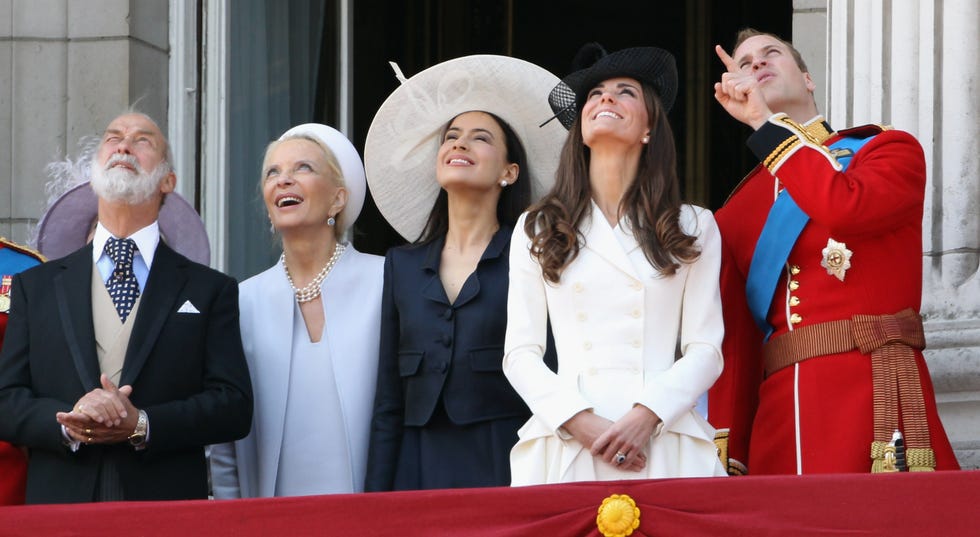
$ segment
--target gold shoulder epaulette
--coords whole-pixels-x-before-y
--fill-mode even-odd
[[[46,258],[39,252],[26,246],[15,243],[1,236],[0,237],[0,243],[5,247],[36,259],[41,262],[45,262]]]
[[[832,135],[823,126],[822,121],[804,126],[792,120],[785,114],[778,114],[769,120],[769,121],[785,128],[790,131],[791,135],[781,142],[761,163],[775,176],[779,167],[794,153],[803,146],[809,147],[822,153],[836,167],[836,162],[823,144]]]

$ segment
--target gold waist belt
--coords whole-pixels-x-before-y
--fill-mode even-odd
[[[851,318],[802,327],[772,339],[763,348],[765,366],[767,375],[810,358],[858,350],[863,354],[871,354],[874,412],[874,440],[871,451],[872,473],[884,470],[884,453],[894,430],[903,430],[908,448],[906,457],[910,471],[930,471],[935,469],[935,457],[930,445],[930,439],[921,384],[914,349],[921,350],[926,346],[921,318],[914,310],[907,309],[893,315],[856,315]]]

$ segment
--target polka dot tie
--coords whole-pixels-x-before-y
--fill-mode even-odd
[[[111,236],[106,243],[104,251],[115,263],[115,267],[106,285],[107,290],[116,308],[122,322],[125,322],[135,303],[140,294],[139,286],[133,270],[133,262],[136,245],[132,239],[118,239]]]

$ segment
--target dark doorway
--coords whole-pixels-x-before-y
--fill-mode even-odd
[[[470,54],[485,53],[509,55],[536,63],[561,77],[567,74],[571,60],[583,43],[597,41],[610,51],[633,46],[659,46],[675,54],[680,76],[680,91],[670,117],[677,144],[679,172],[685,197],[690,201],[717,210],[740,179],[756,163],[743,144],[749,129],[735,122],[714,102],[712,86],[723,70],[712,49],[716,42],[729,49],[738,29],[749,26],[791,39],[792,1],[692,0],[685,2],[632,2],[607,5],[593,0],[566,0],[559,2],[500,0],[413,1],[395,0],[358,0],[354,6],[353,123],[351,138],[360,149],[376,110],[398,84],[387,62],[396,61],[407,77],[447,59]],[[354,245],[361,251],[382,254],[390,247],[403,242],[380,215],[369,197],[354,229]],[[331,117],[330,77],[321,80],[318,114],[326,120]],[[324,47],[330,46],[336,36],[324,35]]]

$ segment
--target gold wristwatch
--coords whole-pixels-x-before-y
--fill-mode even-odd
[[[148,428],[148,421],[146,412],[142,410],[139,410],[138,419],[134,432],[128,438],[130,444],[137,449],[142,449],[145,445]]]

